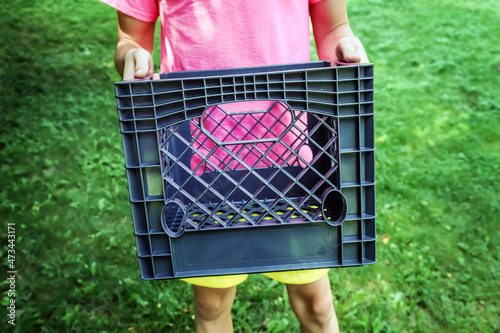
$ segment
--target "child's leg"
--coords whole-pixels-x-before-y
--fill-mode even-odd
[[[300,323],[302,333],[311,332],[339,332],[338,324],[333,305],[333,300],[328,275],[326,274],[320,279],[314,282],[306,284],[286,284],[291,306]]]
[[[233,333],[233,328],[231,315],[231,311],[236,291],[236,286],[225,288],[213,288],[193,285],[193,290],[195,305],[195,327],[197,333],[213,332],[216,333]]]

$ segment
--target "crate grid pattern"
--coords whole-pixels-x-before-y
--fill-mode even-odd
[[[273,143],[266,147],[266,151],[262,151],[259,147],[252,144],[239,144],[238,152],[244,151],[250,146],[246,154],[240,158],[239,154],[226,150],[232,153],[229,159],[215,158],[224,164],[223,168],[212,163],[210,166],[218,175],[208,183],[196,174],[200,166],[195,167],[187,179],[183,179],[184,184],[177,184],[174,178],[168,174],[172,166],[164,167],[163,176],[167,181],[166,183],[174,187],[175,191],[167,196],[171,198],[180,193],[188,197],[192,203],[191,207],[195,211],[187,214],[189,216],[187,228],[199,229],[206,224],[214,227],[214,223],[226,227],[238,223],[240,227],[244,221],[246,226],[263,224],[267,220],[271,223],[286,223],[296,219],[300,216],[312,223],[322,217],[318,204],[322,201],[314,192],[321,185],[327,184],[331,187],[337,187],[328,179],[337,169],[336,149],[335,144],[337,136],[336,129],[325,123],[326,116],[320,118],[316,116],[318,122],[310,132],[314,133],[322,125],[330,131],[331,137],[324,148],[312,140],[298,140],[302,137],[306,138],[307,134],[298,129],[299,134],[293,136],[299,141],[295,150],[299,150],[306,145],[316,144],[321,152],[316,155],[312,161],[306,161],[298,154],[289,153],[294,150],[282,141],[282,135]],[[191,143],[185,140],[176,129],[172,127],[169,131],[171,135],[163,136],[160,146],[164,159],[170,161],[174,165],[181,165],[186,172],[191,172],[190,167],[183,164],[181,160],[183,155],[190,152],[193,147]],[[324,154],[333,162],[326,174],[320,174],[318,170],[311,168],[307,169],[316,172],[319,180],[314,186],[303,184],[300,180],[305,173],[306,169],[294,176],[280,166],[289,164],[292,159],[298,160],[295,164],[314,165]],[[261,177],[257,180],[269,185],[278,174],[283,174],[289,183],[284,190],[262,185],[254,191],[247,190],[244,184],[250,175],[254,176],[259,162],[269,167],[275,167],[273,172],[265,178]],[[237,180],[226,173],[234,162],[238,160],[242,161],[252,153],[260,158],[251,165],[246,164],[247,174]],[[177,157],[169,151],[166,147],[170,142],[169,138],[176,136],[186,147]],[[232,184],[232,192],[224,195],[213,189],[213,185],[221,180],[228,181]],[[275,198],[269,205],[256,199],[265,188],[272,188]],[[195,198],[184,188],[191,178],[195,178],[196,186],[204,190]],[[307,195],[294,201],[286,196],[293,186],[301,187]],[[200,199],[206,192],[214,195],[221,201],[216,205],[208,206],[201,203]],[[224,198],[239,190],[245,193],[246,201],[236,204]],[[276,161],[269,158],[278,145],[283,145],[286,149],[282,155],[275,154]],[[209,157],[217,155],[214,149],[202,157],[204,161],[210,162]],[[196,141],[201,133],[197,136],[193,136],[192,140]],[[307,113],[301,111],[299,118]],[[332,152],[328,153],[327,148],[331,148]],[[301,209],[305,204],[308,209]]]
[[[209,71],[205,77],[191,77],[167,78],[157,81],[142,81],[120,82],[115,84],[136,241],[142,279],[162,279],[208,275],[203,271],[191,271],[184,266],[179,252],[188,244],[188,235],[209,235],[215,231],[204,233],[203,228],[212,229],[221,234],[230,226],[245,228],[257,226],[261,236],[266,224],[280,224],[296,221],[295,232],[301,233],[300,225],[318,222],[325,226],[317,196],[312,204],[292,198],[275,200],[270,204],[252,205],[248,199],[240,208],[218,204],[218,209],[194,210],[190,212],[182,235],[176,238],[166,233],[161,217],[172,212],[171,220],[184,220],[179,199],[171,199],[173,179],[167,171],[180,164],[180,156],[170,154],[169,136],[175,136],[177,141],[186,140],[179,132],[170,130],[183,124],[188,130],[193,119],[200,119],[209,106],[238,102],[270,100],[284,102],[300,120],[300,115],[307,112],[318,123],[328,123],[332,131],[331,139],[337,143],[324,152],[331,157],[332,165],[324,179],[333,179],[331,185],[340,190],[347,200],[347,210],[345,220],[337,226],[328,226],[329,234],[336,243],[329,244],[336,249],[334,259],[296,265],[291,263],[264,265],[251,269],[247,267],[214,267],[212,271],[226,274],[321,267],[342,267],[375,263],[375,212],[373,70],[372,64],[354,66],[293,69],[283,68],[260,68],[258,72],[218,76]],[[300,159],[300,155],[292,155],[280,163]],[[223,170],[218,164],[208,162],[209,168]],[[297,174],[288,174],[288,180],[296,179]],[[313,135],[311,127],[306,135]],[[198,236],[189,242],[201,240]],[[194,173],[193,178],[201,178]]]

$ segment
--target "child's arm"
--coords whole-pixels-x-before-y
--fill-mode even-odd
[[[118,41],[115,54],[115,66],[119,74],[126,80],[148,76],[153,74],[154,70],[152,55],[154,40],[155,22],[144,22],[131,17],[118,11]]]
[[[350,28],[347,16],[345,0],[323,0],[318,3],[310,5],[310,13],[313,30],[319,58],[320,60],[360,63],[368,63],[369,61],[365,51],[360,41],[354,35]]]

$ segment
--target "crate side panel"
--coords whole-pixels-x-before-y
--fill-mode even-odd
[[[359,149],[359,117],[347,117],[345,118],[340,118],[339,123],[339,144],[341,150],[355,150]]]
[[[341,154],[340,162],[341,180],[342,185],[360,185],[359,172],[359,154],[356,152],[353,153],[345,153]]]
[[[349,243],[344,243],[343,246],[343,262],[344,266],[355,265],[363,264],[362,263],[362,243],[360,242],[353,242]]]
[[[352,240],[350,239],[356,240],[360,239],[360,233],[361,235],[360,229],[360,225],[361,221],[357,220],[352,220],[350,221],[346,221],[342,224],[342,228],[343,240]]]
[[[360,137],[359,141],[360,143],[361,149],[374,149],[374,139],[375,141],[374,132],[374,118],[371,114],[370,116],[364,116],[360,117]]]
[[[130,168],[132,169],[127,169],[127,177],[129,188],[130,200],[133,201],[139,201],[144,200],[144,192],[143,183],[142,181],[140,169],[136,168]]]
[[[122,136],[123,150],[124,152],[125,164],[127,168],[137,166],[139,166],[139,154],[137,144],[136,135],[133,133],[123,133]]]
[[[144,132],[142,133],[137,133],[138,139],[138,146],[140,165],[143,166],[160,165],[159,161],[158,144],[157,132]]]
[[[337,77],[339,81],[345,80],[356,79],[358,78],[358,67],[356,66],[343,66],[339,67],[336,67],[337,71]]]
[[[362,200],[363,204],[363,215],[375,216],[375,187],[373,186],[364,186],[362,192],[363,196]]]
[[[363,219],[364,227],[364,233],[363,238],[373,239],[377,237],[376,236],[375,219],[365,219],[364,221]]]
[[[367,151],[369,152],[365,152],[361,153],[361,162],[360,166],[361,170],[361,181],[364,183],[374,183],[375,181],[375,162],[374,151]]]
[[[131,204],[132,214],[134,225],[134,230],[136,234],[147,234],[148,230],[147,219],[145,211],[144,203],[142,202],[138,202],[136,203],[132,202]]]
[[[164,205],[164,201],[152,201],[150,202],[146,202],[146,209],[147,225],[147,229],[149,233],[164,233],[161,223],[161,212]]]
[[[151,245],[152,255],[155,256],[159,256],[170,255],[171,252],[170,247],[170,241],[168,235],[164,234],[156,234],[150,236],[151,241]]]
[[[145,257],[147,258],[139,258],[139,262],[140,272],[141,279],[146,280],[154,279],[153,268],[153,266],[152,261],[150,257]]]
[[[291,225],[283,226],[224,230],[223,232],[213,231],[185,233],[182,237],[173,240],[173,251],[174,265],[178,276],[189,276],[193,272],[205,271],[236,270],[261,271],[293,269],[293,264],[301,264],[305,270],[310,263],[322,262],[334,266],[339,264],[339,228],[317,223],[318,224]]]
[[[363,243],[364,247],[364,254],[363,263],[366,264],[372,264],[376,262],[376,243],[375,241],[371,241],[369,242],[365,242]]]
[[[137,253],[139,257],[148,257],[151,255],[150,244],[149,236],[147,235],[137,235],[136,238],[136,245]]]
[[[148,167],[143,169],[143,178],[145,185],[145,198],[149,200],[154,199],[163,199],[163,190],[161,170],[160,167]]]
[[[347,202],[347,219],[356,219],[361,218],[361,213],[360,215],[361,207],[360,188],[358,187],[346,187],[341,190],[346,198]]]
[[[154,274],[155,279],[164,279],[173,278],[174,276],[172,261],[170,256],[158,256],[152,258],[153,262]]]

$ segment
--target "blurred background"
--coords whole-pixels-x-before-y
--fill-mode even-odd
[[[370,60],[375,63],[377,206],[377,264],[329,271],[337,314],[342,332],[500,332],[500,197],[500,46],[499,1],[443,0],[351,0],[347,2],[351,26],[366,47]],[[41,0],[37,2],[14,0],[1,3],[0,52],[1,107],[0,120],[0,202],[2,277],[2,332],[193,332],[193,311],[190,286],[180,281],[141,281],[139,277],[113,82],[120,80],[114,69],[113,56],[116,40],[116,11],[96,0]],[[240,286],[233,310],[236,332],[298,332],[298,325],[289,306],[284,286],[257,274]],[[5,313],[8,301],[7,223],[15,223],[16,326],[7,325]],[[159,42],[154,54],[159,68]]]

